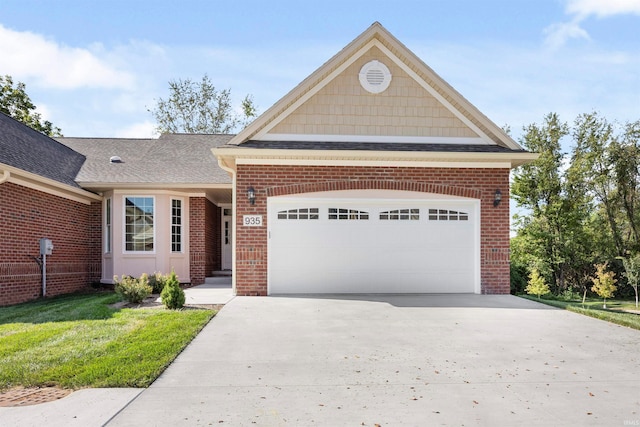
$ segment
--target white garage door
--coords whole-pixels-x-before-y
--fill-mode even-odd
[[[479,293],[479,200],[402,191],[359,190],[313,193],[268,198],[268,285],[270,294],[313,293]]]

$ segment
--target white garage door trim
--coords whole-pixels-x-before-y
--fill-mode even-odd
[[[346,190],[269,197],[267,201],[268,259],[268,294],[293,293],[395,293],[451,292],[480,293],[480,200],[437,194],[390,190]],[[427,289],[417,277],[424,259],[438,258],[438,266],[424,266],[434,277]],[[363,284],[367,266],[382,264],[392,258],[397,266],[375,272],[374,283]],[[385,244],[376,239],[380,234],[371,232],[375,227],[386,236],[387,241],[392,242],[395,232],[404,237],[385,254]],[[458,253],[464,258],[464,262],[443,255],[443,249],[420,243],[438,237],[450,255]],[[345,271],[338,261],[331,263],[331,258],[344,259],[341,249],[348,252],[353,271]],[[345,248],[327,247],[326,238],[345,239]],[[450,214],[450,221],[429,221],[433,209],[442,210],[440,218]],[[319,275],[327,279],[320,289],[313,279],[307,280],[310,271],[317,282]],[[419,208],[412,221],[410,211],[399,213],[393,210]],[[296,241],[296,235],[311,232],[304,241]],[[337,265],[344,271],[329,271],[328,265]],[[312,228],[306,228],[311,214],[315,215]],[[289,268],[296,265],[308,265],[309,270]],[[463,212],[468,215],[459,222],[457,212]],[[330,221],[328,215],[336,219],[348,217],[352,220]],[[283,218],[288,211],[289,220],[278,220],[278,211]],[[350,288],[344,288],[340,282],[350,282]],[[398,218],[400,213],[406,221],[390,221]],[[303,210],[318,207],[318,213]],[[301,248],[291,249],[291,241]],[[313,244],[313,239],[319,239],[320,245]],[[321,261],[327,264],[324,269],[320,268]],[[364,254],[364,259],[358,259],[358,253]],[[419,224],[419,229],[409,228]],[[382,222],[382,217],[391,219]]]

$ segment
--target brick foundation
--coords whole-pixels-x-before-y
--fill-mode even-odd
[[[492,169],[414,168],[392,167],[272,166],[254,165],[238,165],[236,181],[239,195],[250,186],[254,187],[257,195],[255,205],[250,205],[246,197],[239,197],[236,201],[236,261],[235,270],[237,295],[267,295],[267,197],[291,194],[324,191],[364,189],[384,189],[425,192],[475,198],[481,200],[481,293],[498,294],[510,293],[509,260],[509,205],[508,200],[509,168]],[[260,228],[242,226],[242,215],[263,215],[264,223]],[[492,206],[496,188],[502,191],[503,202],[497,207]]]

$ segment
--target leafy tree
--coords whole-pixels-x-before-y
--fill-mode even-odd
[[[62,136],[60,128],[54,126],[51,122],[41,119],[41,115],[35,111],[36,107],[27,94],[25,84],[21,82],[15,83],[10,75],[0,76],[0,112],[5,114],[48,136]]]
[[[530,274],[530,278],[527,286],[525,290],[528,294],[537,296],[540,300],[540,296],[550,293],[550,290],[543,277],[541,276],[536,268],[533,268]]]
[[[616,273],[612,271],[606,271],[608,263],[604,263],[595,265],[596,271],[595,276],[591,279],[594,285],[591,289],[594,292],[602,298],[603,298],[603,308],[606,308],[606,298],[612,298],[617,288],[615,284],[618,280],[614,278]]]
[[[638,308],[638,286],[640,282],[640,253],[636,253],[636,254],[627,258],[621,256],[620,259],[622,260],[625,272],[623,273],[626,278],[629,285],[633,287],[635,294],[635,298],[636,308]]]
[[[575,145],[573,152],[569,172],[584,193],[592,196],[598,204],[601,211],[606,219],[607,228],[611,236],[614,247],[615,256],[623,256],[627,249],[624,239],[619,217],[621,206],[616,186],[615,161],[611,153],[611,147],[615,137],[613,125],[596,113],[581,114],[576,120],[573,134]]]
[[[584,252],[584,238],[568,238],[580,234],[585,215],[583,194],[567,188],[563,170],[564,155],[561,150],[561,140],[569,134],[568,124],[560,121],[556,114],[550,114],[545,117],[544,123],[540,126],[532,124],[524,128],[525,134],[521,142],[524,147],[540,154],[538,159],[517,169],[513,176],[512,195],[518,206],[524,208],[532,214],[525,216],[516,216],[516,222],[519,227],[518,235],[523,237],[520,243],[521,255],[528,257],[533,257],[535,262],[527,262],[528,265],[535,264],[539,272],[550,279],[558,292],[566,288],[566,278],[571,258]]]
[[[185,79],[171,80],[169,84],[170,95],[168,99],[158,99],[156,107],[151,112],[157,123],[157,131],[161,133],[206,133],[210,134],[231,133],[239,127],[245,127],[257,114],[257,110],[250,95],[245,96],[240,105],[241,114],[235,112],[232,103],[230,89],[225,89],[220,91],[216,89],[206,74],[205,74],[200,82]]]

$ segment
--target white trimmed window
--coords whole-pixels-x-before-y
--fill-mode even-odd
[[[105,253],[112,253],[112,199],[108,197],[105,201],[105,223],[104,234],[105,248],[104,246]]]
[[[369,213],[364,211],[360,211],[351,209],[335,208],[329,208],[328,213],[328,220],[369,220]]]
[[[277,217],[278,219],[297,220],[319,220],[319,208],[300,208],[298,209],[294,209],[279,211]]]
[[[155,198],[147,196],[135,197],[137,196],[124,196],[124,214],[125,234],[124,238],[125,246],[125,252],[154,252],[155,231],[154,224],[154,214]]]
[[[429,209],[429,220],[432,221],[467,221],[469,217],[467,212],[463,212],[443,209]]]
[[[181,199],[171,199],[171,252],[178,253],[182,252],[183,230],[183,203]]]
[[[380,220],[420,220],[420,210],[414,208],[412,209],[402,209],[392,210],[380,212],[379,217]]]

